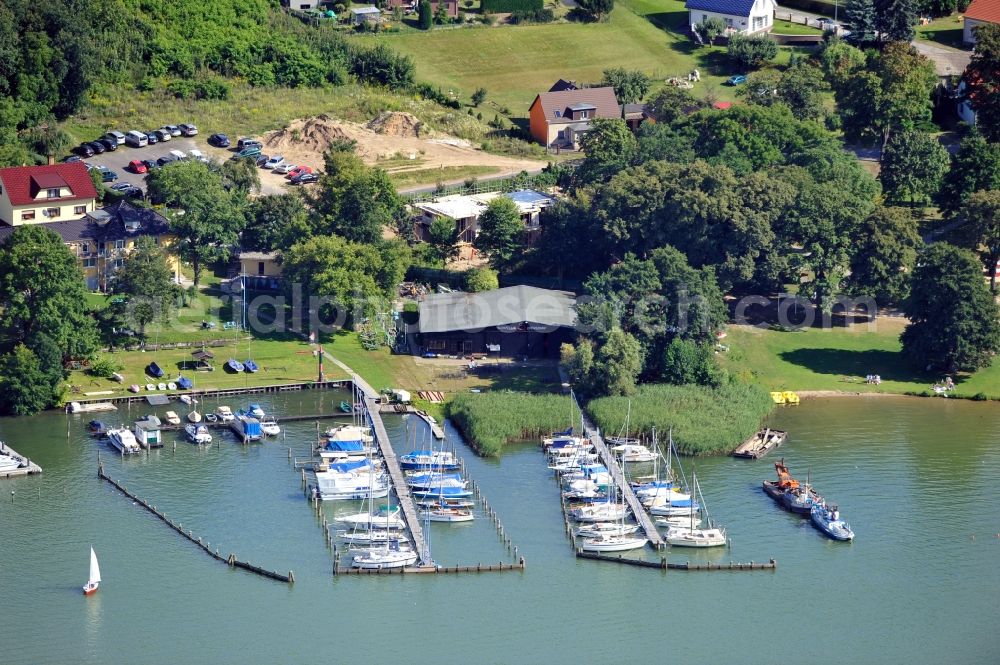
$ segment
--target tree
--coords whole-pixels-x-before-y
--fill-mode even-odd
[[[54,405],[57,399],[55,388],[47,380],[37,356],[24,344],[18,344],[14,349],[0,358],[0,410],[9,415],[30,415]]]
[[[844,9],[844,21],[851,26],[851,30],[846,39],[853,44],[862,46],[874,43],[876,39],[876,13],[874,0],[847,0]]]
[[[199,284],[204,263],[216,260],[226,260],[238,240],[239,234],[246,220],[240,206],[244,200],[223,187],[221,175],[200,161],[183,161],[170,164],[147,175],[148,194],[150,199],[176,209],[169,217],[171,230],[177,240],[173,248],[178,254],[193,264],[195,285]]]
[[[498,272],[486,267],[470,269],[466,275],[466,287],[469,292],[478,292],[494,290],[499,288]]]
[[[430,3],[426,0],[421,0],[418,5],[419,19],[419,27],[424,30],[431,30],[433,23],[433,11]]]
[[[881,169],[878,176],[889,201],[900,202],[906,197],[912,206],[916,201],[924,201],[937,194],[943,177],[949,166],[950,160],[947,150],[933,137],[918,130],[904,130],[893,134],[881,156]]]
[[[640,71],[617,67],[604,70],[603,75],[602,85],[613,87],[617,99],[620,104],[638,103],[644,98],[650,87],[651,81],[647,75]]]
[[[918,15],[915,0],[874,0],[875,12],[875,29],[881,42],[911,42],[915,35],[914,27],[917,23]]]
[[[729,39],[727,50],[728,55],[741,67],[747,69],[757,69],[765,62],[771,61],[777,56],[778,50],[777,42],[772,38],[766,35],[746,35],[742,33],[735,33]]]
[[[828,79],[835,90],[840,91],[844,90],[858,72],[866,68],[867,64],[867,57],[863,51],[839,39],[834,39],[825,43],[820,54],[821,65]]]
[[[222,163],[220,167],[224,187],[228,190],[238,193],[246,197],[254,193],[259,192],[261,187],[260,172],[253,160],[249,159],[229,159]]]
[[[594,345],[589,339],[583,338],[578,341],[576,345],[564,344],[560,347],[560,364],[564,368],[571,383],[576,391],[591,394],[594,390]]]
[[[942,212],[949,217],[955,216],[972,193],[982,190],[1000,189],[1000,144],[987,142],[981,134],[973,132],[962,141],[958,150],[952,158],[951,165],[938,197],[938,204]]]
[[[308,218],[309,213],[300,196],[292,194],[262,196],[252,200],[247,209],[247,223],[241,235],[241,246],[244,250],[266,252],[283,250],[311,235],[311,229]]]
[[[581,148],[586,156],[576,174],[577,178],[583,183],[602,182],[629,166],[636,155],[637,143],[635,136],[622,119],[597,118],[592,121],[590,130],[584,134],[580,141]]]
[[[490,201],[484,211],[480,214],[478,222],[478,233],[474,241],[474,248],[488,256],[490,265],[497,271],[504,272],[512,267],[523,244],[524,228],[518,207],[509,196],[498,196]]]
[[[439,25],[443,25],[449,22],[449,18],[448,14],[447,5],[445,2],[438,2],[434,14],[434,22]]]
[[[57,234],[38,224],[17,227],[0,246],[0,353],[8,352],[21,343],[29,346],[42,335],[49,337],[60,351],[60,371],[62,357],[89,358],[97,345],[96,327],[87,309],[86,288],[77,260]]]
[[[776,90],[776,97],[788,106],[797,119],[821,119],[825,114],[823,95],[829,88],[821,69],[803,60],[789,66],[781,75]]]
[[[981,264],[971,252],[938,241],[923,251],[913,274],[911,293],[904,307],[905,314],[910,321],[901,336],[903,351],[917,366],[948,371],[972,371],[990,364],[994,353],[1000,350],[1000,327],[997,304],[983,280]]]
[[[781,78],[781,73],[771,69],[749,73],[746,83],[737,90],[737,96],[747,103],[762,106],[770,106],[779,101],[777,93]]]
[[[449,217],[436,217],[428,228],[427,242],[431,249],[431,255],[437,259],[443,266],[448,260],[456,256],[459,250],[458,246],[459,232],[456,221]]]
[[[717,37],[724,33],[727,27],[723,19],[716,17],[711,17],[704,19],[695,26],[694,30],[700,39],[703,45],[711,45]]]
[[[990,287],[992,292],[996,294],[996,266],[1000,258],[1000,189],[974,192],[967,200],[959,215],[967,221],[956,230],[957,236],[963,241],[962,245],[974,251],[978,251],[990,275]]]
[[[479,87],[472,93],[471,100],[474,107],[478,107],[486,100],[487,96],[487,91],[484,87]]]
[[[916,220],[906,209],[880,207],[861,224],[858,233],[858,242],[853,248],[848,286],[850,294],[873,297],[880,307],[904,302],[909,292],[910,282],[918,251],[923,245]]]
[[[697,110],[703,107],[703,103],[688,90],[672,86],[665,86],[648,102],[647,107],[657,124],[666,123],[670,124],[683,117],[688,110]]]
[[[111,294],[128,296],[128,311],[131,324],[137,326],[141,337],[145,337],[145,327],[154,320],[167,321],[173,310],[178,291],[164,253],[154,239],[148,236],[143,236],[137,240],[133,249],[123,260],[123,264],[116,272],[110,283]]]
[[[685,340],[678,337],[673,339],[667,347],[664,354],[662,379],[668,383],[681,385],[686,384],[693,384],[715,386],[720,385],[722,376],[715,360],[713,348],[707,343],[700,343],[689,340]]]
[[[614,7],[614,0],[578,0],[578,7],[595,20],[600,21],[610,14]]]
[[[1000,25],[985,22],[974,28],[976,42],[970,62],[963,76],[966,87],[966,95],[970,105],[977,113],[976,124],[979,131],[989,140],[995,142],[1000,141]]]
[[[603,395],[629,395],[635,391],[636,381],[642,369],[642,350],[640,344],[633,336],[617,328],[609,332],[597,351],[594,361],[594,374],[597,379],[597,387]]]

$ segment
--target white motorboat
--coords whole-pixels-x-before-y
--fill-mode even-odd
[[[576,530],[576,535],[581,537],[594,538],[602,535],[619,536],[631,535],[638,532],[640,527],[636,524],[615,523],[607,522],[598,522],[584,525]]]
[[[620,520],[624,519],[626,512],[626,508],[622,505],[615,503],[604,502],[576,507],[568,511],[569,516],[579,522],[603,522]]]
[[[277,436],[281,433],[281,429],[274,416],[266,415],[260,420],[261,430],[265,436]]]
[[[676,516],[665,516],[657,517],[654,522],[655,526],[668,528],[675,527],[682,527],[690,525],[690,516],[678,515]],[[699,519],[696,515],[696,520],[700,520]]]
[[[624,443],[610,447],[610,451],[623,462],[628,463],[645,463],[652,462],[657,459],[657,453],[650,450],[644,445],[636,443]]]
[[[187,405],[197,404],[197,400],[189,395],[187,394],[183,394],[178,398],[181,402]]]
[[[316,472],[317,490],[322,500],[363,500],[367,498],[383,498],[388,496],[390,485],[387,475],[375,469],[367,459],[361,462],[347,463],[331,465],[328,470]]]
[[[644,537],[639,537],[628,535],[617,535],[601,534],[597,536],[588,538],[583,538],[579,546],[583,551],[594,552],[612,552],[632,550],[644,547],[649,540]]]
[[[373,444],[374,440],[369,427],[350,425],[344,425],[328,429],[325,434],[325,442],[321,443],[317,449],[319,455],[323,460],[334,461],[355,460],[370,457],[375,451]]]
[[[0,453],[0,473],[2,473],[14,471],[21,467],[22,463],[20,459],[9,454],[5,453]]]
[[[470,522],[474,520],[474,515],[471,510],[441,506],[421,510],[419,514],[420,520],[427,520],[433,522],[445,522],[449,523]]]
[[[202,420],[202,416],[197,410],[193,410],[187,415],[187,419],[192,423],[200,423]]]
[[[119,428],[110,428],[107,433],[110,443],[124,455],[129,454],[136,454],[142,451],[132,431],[124,427]]]
[[[215,414],[219,421],[226,423],[230,422],[236,418],[230,407],[225,405],[221,405],[216,408]]]
[[[181,422],[180,418],[176,412],[172,411],[167,411],[164,417],[167,423],[171,425],[179,425]]]
[[[417,553],[410,551],[401,550],[399,540],[391,540],[383,546],[353,557],[352,562],[353,566],[360,569],[374,569],[401,568],[415,564],[418,558]]]
[[[384,506],[375,513],[364,512],[347,515],[336,518],[337,522],[361,528],[378,529],[405,529],[405,524],[400,517],[400,511],[398,508],[390,509]]]
[[[261,406],[257,403],[251,403],[247,411],[252,417],[259,419],[263,418],[265,415],[265,413]]]
[[[391,540],[400,538],[400,534],[387,530],[339,530],[336,535],[345,542],[349,544],[369,545],[387,543]]]
[[[200,444],[208,444],[212,442],[212,437],[206,425],[187,424],[184,428],[189,440],[193,443]]]

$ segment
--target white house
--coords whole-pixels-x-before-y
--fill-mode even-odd
[[[721,18],[729,31],[749,34],[772,30],[773,25],[773,18],[776,7],[775,0],[687,0],[685,7],[689,12],[689,21],[692,32],[699,23],[711,18]]]
[[[974,28],[984,24],[1000,24],[1000,3],[995,0],[973,0],[964,14],[964,24],[963,41],[967,44],[975,44],[975,39]]]

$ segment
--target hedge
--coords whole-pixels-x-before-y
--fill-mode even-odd
[[[481,0],[481,11],[484,13],[509,13],[517,11],[538,11],[543,9],[544,4],[543,0]]]

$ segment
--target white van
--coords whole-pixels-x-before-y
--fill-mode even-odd
[[[125,135],[125,140],[126,144],[132,147],[144,147],[148,145],[148,137],[144,133],[132,130]]]
[[[124,145],[126,140],[126,136],[122,133],[118,131],[112,130],[105,134],[103,138],[108,140],[112,140],[116,142],[118,146]]]

